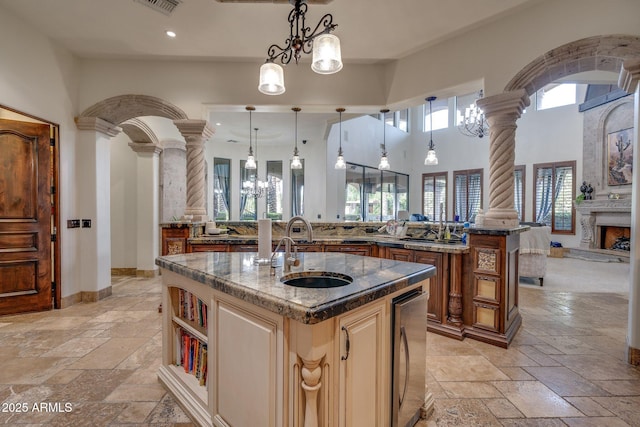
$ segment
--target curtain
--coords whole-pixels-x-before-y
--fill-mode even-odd
[[[525,219],[522,211],[523,195],[523,170],[517,168],[514,172],[514,207],[518,214],[518,218],[521,222]]]
[[[219,214],[224,213],[229,220],[229,190],[230,164],[218,163],[214,165],[214,192],[218,195],[215,200],[221,202],[221,206],[215,206],[214,213],[214,218],[218,218]]]
[[[553,194],[552,196],[553,188],[553,168],[541,168],[537,170],[536,185],[536,215],[535,222],[540,223],[550,223],[550,218],[553,202]]]
[[[480,208],[481,204],[481,195],[482,191],[481,184],[481,177],[480,173],[474,173],[469,175],[468,190],[468,222],[475,222],[475,218]]]

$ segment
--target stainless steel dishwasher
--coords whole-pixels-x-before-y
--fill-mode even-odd
[[[403,427],[412,426],[418,421],[422,407],[425,401],[426,353],[427,313],[428,294],[417,288],[392,300],[393,313],[393,328],[392,333],[393,353],[392,382],[393,386],[392,401],[392,427]]]

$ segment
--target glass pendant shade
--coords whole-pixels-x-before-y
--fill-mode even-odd
[[[269,95],[279,95],[285,92],[283,68],[279,65],[272,62],[267,62],[261,66],[260,71],[259,87],[258,88],[261,93]]]
[[[342,69],[343,65],[341,58],[341,54],[340,41],[338,37],[332,34],[326,34],[319,35],[313,42],[312,61],[311,69],[318,74],[331,74],[336,73]]]
[[[343,156],[342,155],[338,155],[335,165],[335,169],[340,170],[342,170],[346,169],[346,163]]]
[[[247,158],[247,160],[245,164],[245,169],[256,169],[256,163],[253,155],[251,154],[249,154]]]
[[[438,160],[436,154],[435,149],[432,148],[428,150],[427,155],[424,162],[425,165],[436,165],[438,164]]]
[[[383,153],[379,164],[378,167],[379,170],[388,170],[390,169],[390,165],[387,158],[386,153]]]
[[[302,164],[298,155],[294,155],[292,159],[291,165],[291,169],[302,169]]]

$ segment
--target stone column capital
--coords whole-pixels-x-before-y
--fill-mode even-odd
[[[135,152],[138,153],[149,153],[158,154],[162,152],[163,148],[157,145],[146,142],[132,142],[127,145]]]
[[[79,130],[88,130],[98,132],[103,134],[109,137],[114,137],[118,135],[123,129],[112,123],[97,117],[76,117],[75,120],[76,125]]]
[[[618,86],[628,93],[634,93],[637,87],[640,82],[640,58],[633,58],[635,59],[626,60],[623,62],[621,70],[619,75]]]
[[[482,110],[486,118],[502,115],[516,115],[516,119],[521,117],[522,113],[526,107],[530,105],[530,101],[529,97],[524,89],[520,89],[514,91],[502,93],[477,100],[476,103]]]
[[[215,132],[214,128],[210,126],[209,122],[205,120],[199,120],[183,119],[181,120],[176,120],[173,122],[187,142],[188,143],[194,141],[201,141],[203,142],[211,137]]]

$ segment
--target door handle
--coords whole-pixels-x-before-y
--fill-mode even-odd
[[[348,331],[346,327],[344,326],[342,326],[341,330],[345,332],[346,336],[345,348],[346,350],[346,356],[341,356],[341,360],[343,360],[343,361],[348,359],[350,351],[350,339]]]
[[[410,373],[410,361],[408,343],[405,327],[401,325],[400,332],[402,342],[405,348],[405,380],[402,393],[399,397],[399,407],[401,407],[403,403],[406,393],[408,385]]]

